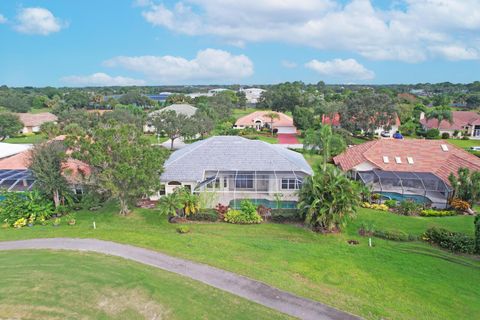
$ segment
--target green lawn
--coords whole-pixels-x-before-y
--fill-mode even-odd
[[[284,315],[259,305],[184,277],[119,258],[90,253],[85,253],[41,250],[43,251],[32,251],[0,252],[0,318],[5,319],[221,319],[228,315],[232,319],[288,319]]]
[[[35,135],[20,136],[16,137],[12,137],[4,140],[3,142],[17,144],[37,144],[46,141],[46,137],[44,135],[40,134],[33,134]]]
[[[461,148],[468,149],[471,147],[476,146],[480,146],[480,141],[476,140],[470,140],[452,139],[448,139],[447,141],[452,144]]]
[[[245,275],[299,295],[323,302],[370,319],[475,319],[480,311],[480,292],[477,285],[480,281],[480,260],[451,254],[421,242],[403,243],[374,239],[374,248],[368,247],[367,240],[357,235],[357,227],[363,221],[372,221],[379,228],[398,229],[419,235],[429,226],[436,225],[473,234],[473,218],[464,216],[436,218],[401,217],[393,214],[361,209],[357,219],[342,234],[322,235],[294,225],[268,224],[243,226],[220,223],[191,223],[191,233],[182,236],[175,231],[176,225],[170,224],[154,210],[139,210],[127,217],[120,217],[111,211],[115,208],[108,207],[97,213],[77,212],[77,225],[72,227],[66,225],[56,228],[49,226],[37,226],[20,230],[8,229],[0,231],[0,240],[9,240],[42,237],[67,237],[96,238],[141,246],[211,265]],[[361,244],[354,246],[347,244],[348,239],[357,239]],[[92,223],[95,219],[98,229],[93,230]]]
[[[237,109],[233,109],[233,116],[236,120],[240,118],[256,111],[259,111],[259,109],[253,108],[239,109],[235,108]]]
[[[158,138],[155,134],[145,134],[145,137],[147,137],[151,144],[155,144],[162,143],[170,139],[167,137],[162,137]]]

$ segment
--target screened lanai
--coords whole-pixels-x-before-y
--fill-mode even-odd
[[[30,170],[0,170],[0,191],[25,191],[30,190],[33,186],[35,181],[32,174]]]
[[[448,206],[448,200],[451,196],[452,190],[444,181],[432,173],[420,172],[404,172],[394,171],[372,170],[371,171],[357,172],[357,178],[365,184],[370,187],[373,192],[381,194],[384,198],[398,200],[411,199],[418,202],[440,208],[444,208]]]

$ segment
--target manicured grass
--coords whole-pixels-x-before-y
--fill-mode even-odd
[[[35,135],[20,136],[16,137],[12,137],[4,140],[3,142],[15,144],[37,144],[43,142],[47,140],[45,136],[41,134],[33,134]]]
[[[240,109],[236,108],[237,109],[233,109],[233,116],[236,120],[240,118],[256,111],[259,111],[259,109],[253,108]]]
[[[468,149],[471,147],[476,146],[480,146],[480,140],[470,140],[452,139],[448,139],[447,141],[452,144],[461,148]]]
[[[158,138],[155,134],[145,134],[145,137],[149,140],[151,144],[156,144],[160,143],[160,144],[170,139],[167,137],[162,137]]]
[[[8,229],[0,231],[0,240],[51,237],[65,237],[96,238],[141,246],[211,265],[248,276],[296,294],[326,303],[369,319],[475,319],[480,311],[480,292],[477,285],[480,281],[480,261],[470,257],[454,255],[421,242],[403,243],[374,239],[374,248],[368,247],[368,240],[357,235],[357,227],[364,221],[372,221],[378,227],[403,230],[410,233],[420,234],[431,225],[443,226],[452,230],[473,234],[473,217],[462,217],[426,218],[402,217],[393,214],[361,209],[357,219],[341,234],[322,235],[294,225],[268,224],[242,226],[223,223],[194,223],[190,225],[191,233],[182,235],[175,231],[176,225],[170,224],[154,210],[137,210],[128,217],[121,217],[114,213],[115,208],[109,206],[96,213],[88,212],[77,212],[77,226],[63,225],[57,228],[51,226],[26,228],[20,230]],[[361,244],[353,246],[346,243],[350,239],[357,239]],[[97,228],[93,230],[92,223],[95,219]]]
[[[259,140],[269,143],[273,144],[277,144],[278,142],[278,138],[276,137],[267,136],[263,135],[258,135],[258,140]]]
[[[28,112],[34,114],[49,112],[52,112],[52,109],[50,108],[41,108],[37,109],[33,108]]]
[[[42,251],[31,251],[0,252],[0,318],[5,319],[223,319],[227,314],[230,319],[287,319],[288,317],[264,307],[227,293],[178,275],[119,258],[88,253],[40,250]]]

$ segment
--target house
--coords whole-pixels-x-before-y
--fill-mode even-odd
[[[399,118],[396,114],[395,119],[395,123],[391,124],[390,125],[390,130],[385,130],[385,128],[383,127],[379,127],[374,131],[374,135],[381,136],[383,132],[388,133],[388,136],[393,136],[399,129],[401,125],[401,123]],[[330,115],[323,114],[322,117],[322,124],[326,124],[330,125],[334,128],[341,128],[341,117],[339,113],[335,113],[335,114],[328,116]]]
[[[188,117],[191,117],[196,114],[197,108],[191,105],[187,104],[173,104],[164,108],[152,112],[148,115],[150,119],[166,111],[174,111],[178,114],[182,114]],[[147,133],[154,133],[156,130],[154,126],[151,122],[152,121],[147,121],[147,122],[144,126],[144,132]]]
[[[439,124],[437,119],[427,119],[423,111],[420,116],[420,123],[424,130],[433,129],[439,129],[441,135],[443,133],[448,133],[451,137],[458,136],[467,136],[473,139],[480,139],[480,116],[478,113],[471,111],[452,111],[452,124],[448,120],[444,120]]]
[[[254,105],[258,103],[259,102],[262,95],[266,90],[258,88],[242,88],[239,90],[244,92],[248,103]]]
[[[272,207],[277,203],[284,207],[294,207],[298,198],[297,193],[306,177],[313,175],[312,169],[301,154],[276,145],[269,144],[258,140],[251,140],[236,136],[215,136],[189,145],[173,153],[165,163],[163,172],[160,179],[164,189],[163,194],[169,194],[179,187],[186,187],[194,193],[203,195],[210,201],[209,206],[214,206],[218,203],[235,206],[243,199],[249,199],[257,203]]]
[[[30,170],[28,169],[31,155],[31,145],[16,145],[20,148],[11,148],[4,143],[0,143],[0,190],[13,191],[26,191],[31,190],[35,182],[35,178]],[[91,171],[89,166],[78,160],[68,158],[63,165],[62,171],[73,192],[78,193],[82,193],[82,187]],[[57,141],[64,140],[65,136],[61,136],[50,141]],[[10,152],[4,152],[8,148]]]
[[[24,126],[21,132],[22,134],[35,133],[40,132],[40,128],[42,124],[49,122],[55,122],[59,119],[54,114],[47,112],[35,114],[27,113],[18,113],[16,114],[19,118],[23,125]]]
[[[265,115],[272,111],[257,111],[250,114],[240,118],[235,122],[234,128],[238,129],[253,128],[259,130],[265,127],[270,128],[271,123],[271,119]],[[297,130],[295,126],[292,118],[282,113],[277,112],[279,119],[273,119],[273,129],[277,129],[277,133],[282,134],[296,134]]]
[[[361,181],[372,188],[373,192],[380,193],[386,198],[390,198],[398,200],[412,199],[418,202],[427,203],[435,207],[446,207],[452,191],[448,178],[451,173],[456,174],[459,168],[465,167],[475,171],[480,171],[480,159],[462,149],[452,145],[442,140],[426,140],[406,139],[402,140],[390,139],[380,139],[351,147],[333,159],[335,164],[342,170],[348,173],[350,177]]]

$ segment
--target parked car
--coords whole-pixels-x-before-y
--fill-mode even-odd
[[[476,151],[480,151],[480,146],[473,146],[469,148],[471,149],[469,150]]]
[[[381,134],[381,136],[387,138],[391,137],[391,135],[389,131],[382,131]]]

